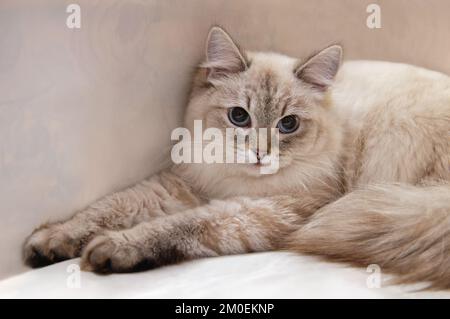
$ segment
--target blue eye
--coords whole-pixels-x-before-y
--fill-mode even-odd
[[[282,134],[287,134],[292,133],[298,129],[299,125],[299,120],[297,116],[293,115],[289,115],[284,117],[278,122],[277,126]]]
[[[228,112],[228,117],[231,122],[235,125],[239,127],[245,127],[249,126],[251,120],[249,115],[248,112],[244,109],[240,107],[232,107]]]

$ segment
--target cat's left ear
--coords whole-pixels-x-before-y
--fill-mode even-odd
[[[208,80],[219,78],[231,74],[245,71],[249,67],[245,56],[245,52],[241,51],[237,44],[232,39],[221,27],[213,26],[210,31],[207,39],[206,50],[206,62],[201,65],[203,67],[208,69]]]
[[[310,85],[315,89],[324,92],[332,83],[341,63],[343,48],[338,45],[331,45],[308,59],[294,70],[295,75],[304,82]]]

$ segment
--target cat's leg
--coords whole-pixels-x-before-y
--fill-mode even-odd
[[[152,268],[181,261],[204,257],[272,250],[277,248],[284,237],[293,230],[298,228],[304,217],[300,212],[310,213],[307,201],[299,204],[299,199],[295,199],[289,196],[280,196],[262,199],[253,199],[242,197],[225,200],[214,200],[206,205],[164,218],[159,218],[149,222],[143,222],[130,229],[119,231],[107,232],[94,238],[84,250],[82,258],[82,269],[100,272],[126,272]]]
[[[35,230],[26,240],[23,250],[23,256],[25,263],[33,267],[39,267],[59,261],[80,256],[82,249],[96,234],[106,230],[117,230],[124,229],[159,216],[163,216],[200,205],[199,200],[192,194],[188,185],[172,173],[163,172],[126,190],[111,194],[105,197],[81,211],[65,222],[58,222],[44,225]]]

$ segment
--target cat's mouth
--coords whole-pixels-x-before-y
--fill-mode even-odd
[[[258,176],[270,174],[274,174],[278,171],[279,167],[278,165],[272,165],[275,163],[267,163],[259,161],[256,162],[249,165],[249,171],[250,171],[252,175],[257,174]]]

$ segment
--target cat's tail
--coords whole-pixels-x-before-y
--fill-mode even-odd
[[[302,228],[291,234],[287,243],[288,249],[303,253],[318,254],[333,260],[347,262],[354,265],[366,267],[371,264],[378,264],[382,272],[396,274],[394,283],[409,283],[423,281],[430,283],[428,288],[450,289],[450,183],[446,183],[426,186],[392,185],[374,185],[350,193],[319,210]]]

